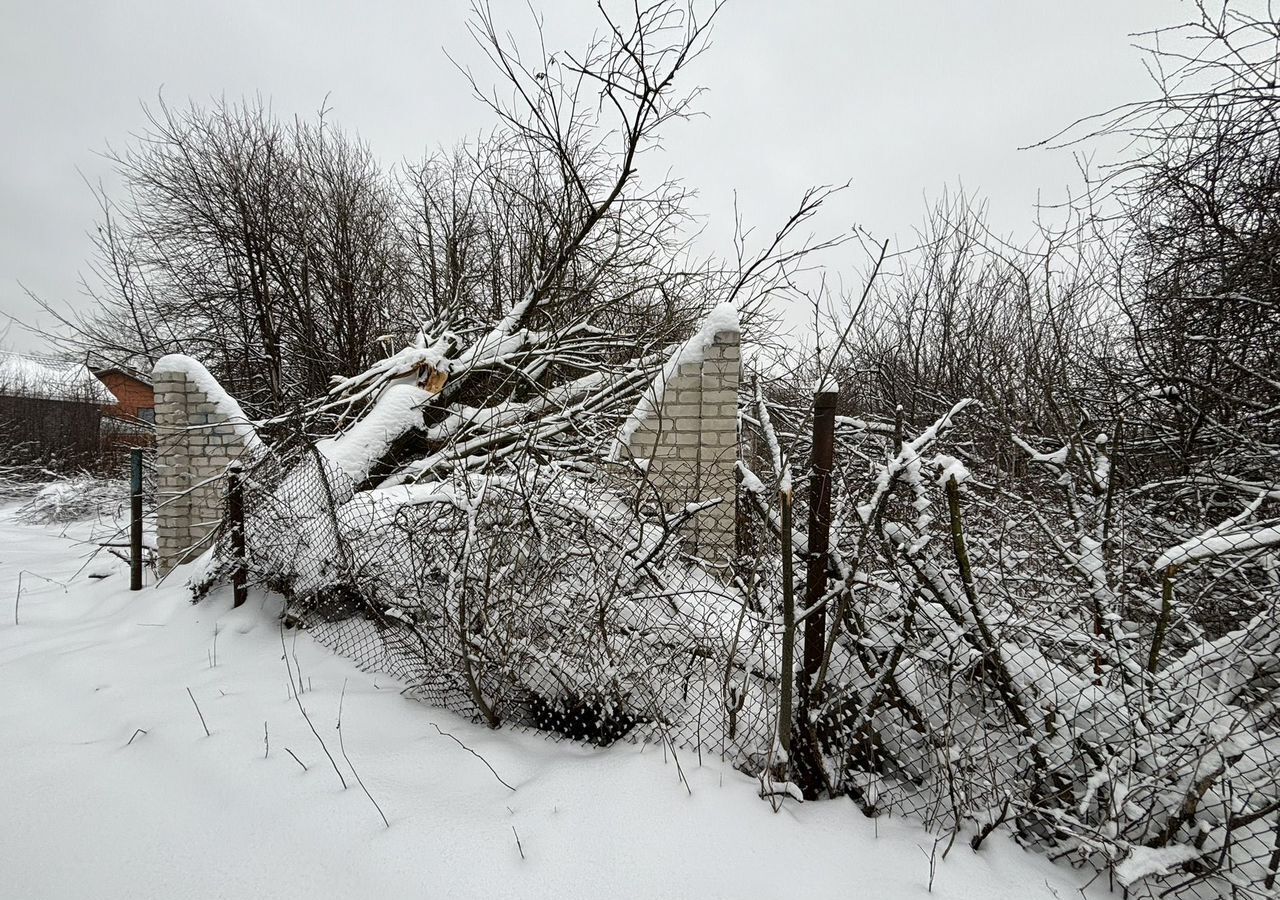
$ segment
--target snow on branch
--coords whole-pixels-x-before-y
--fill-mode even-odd
[[[370,412],[342,435],[318,442],[316,449],[356,482],[362,481],[374,466],[387,452],[394,441],[421,423],[421,409],[431,400],[431,394],[410,384],[394,384],[383,390]]]
[[[963,399],[955,404],[932,424],[912,440],[904,442],[901,450],[880,467],[873,493],[866,503],[859,505],[857,511],[863,522],[868,523],[887,497],[894,482],[900,478],[907,481],[915,489],[923,490],[923,479],[921,451],[936,440],[952,426],[956,417],[975,401],[971,399]],[[953,475],[957,471],[954,466],[948,467],[939,456],[938,464],[946,472],[949,468]],[[922,508],[921,516],[926,515]],[[957,463],[953,458],[945,457]]]
[[[1180,566],[1235,553],[1241,553],[1261,548],[1280,545],[1280,525],[1244,527],[1244,523],[1259,509],[1266,497],[1262,493],[1241,512],[1161,553],[1152,564],[1155,571],[1163,571],[1173,566]]]

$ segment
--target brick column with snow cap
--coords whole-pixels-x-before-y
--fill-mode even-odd
[[[238,404],[199,361],[179,353],[162,357],[153,368],[156,434],[158,566],[162,575],[202,554],[208,547],[222,517],[226,487],[226,471],[230,464],[258,451],[262,443]]]
[[[740,327],[736,309],[729,303],[714,308],[696,334],[677,348],[642,396],[618,435],[619,454],[647,461],[647,471],[668,512],[679,510],[688,504],[720,498],[720,503],[697,514],[685,530],[695,553],[713,566],[727,565],[735,555],[736,515],[736,464],[738,456],[737,397],[740,379]]]

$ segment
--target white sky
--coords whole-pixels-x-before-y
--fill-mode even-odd
[[[767,231],[780,224],[808,184],[853,181],[825,221],[832,230],[857,222],[879,235],[908,237],[930,198],[958,185],[989,198],[993,223],[1001,232],[1026,232],[1038,200],[1059,201],[1077,178],[1070,152],[1016,149],[1047,136],[1079,116],[1152,93],[1129,33],[1183,20],[1192,11],[1179,0],[849,0],[729,0],[716,26],[713,46],[689,74],[709,89],[699,102],[708,117],[676,125],[654,167],[667,168],[701,193],[694,206],[706,219],[704,251],[728,253],[734,189],[748,223]],[[96,207],[83,179],[109,178],[109,169],[97,154],[109,143],[122,146],[144,123],[140,104],[163,92],[169,102],[260,94],[283,116],[315,111],[327,95],[333,119],[364,137],[387,164],[488,128],[492,121],[445,56],[445,48],[489,81],[482,57],[466,33],[467,0],[255,0],[0,0],[0,312],[37,327],[42,321],[18,282],[52,302],[77,304]],[[549,33],[582,36],[593,26],[594,4],[583,0],[532,0],[546,18]],[[524,0],[493,0],[495,12],[517,35],[528,32],[530,13]],[[38,348],[40,339],[14,327],[5,342],[20,349]]]

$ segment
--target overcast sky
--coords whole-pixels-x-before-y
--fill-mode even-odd
[[[1077,117],[1152,93],[1129,33],[1183,20],[1189,8],[1176,0],[847,0],[729,0],[715,30],[713,47],[688,74],[708,88],[699,105],[709,116],[670,129],[660,165],[700,192],[695,208],[706,218],[705,251],[727,252],[734,189],[747,220],[765,229],[779,224],[808,184],[852,181],[852,187],[826,219],[832,229],[857,223],[879,235],[908,237],[930,198],[958,184],[989,199],[993,224],[1002,232],[1026,231],[1038,199],[1061,200],[1076,174],[1069,152],[1016,149],[1053,133]],[[388,165],[488,128],[492,121],[445,55],[445,49],[489,81],[482,57],[466,33],[467,0],[294,0],[198,2],[183,0],[0,0],[0,309],[26,324],[43,324],[18,283],[55,303],[77,303],[96,206],[84,181],[110,178],[98,153],[108,144],[123,146],[144,123],[141,105],[162,93],[169,102],[261,94],[281,116],[315,111],[327,96],[334,120],[359,133]],[[594,4],[584,0],[534,0],[554,38],[581,36],[593,26]],[[524,0],[493,0],[494,9],[517,35],[527,33],[531,16]],[[39,340],[14,327],[5,342],[20,349],[37,348]]]

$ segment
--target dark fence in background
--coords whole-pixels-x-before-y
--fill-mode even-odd
[[[0,394],[0,446],[4,446],[9,466],[29,465],[55,469],[96,467],[100,451],[100,425],[102,418],[100,406],[92,403]]]
[[[0,393],[0,473],[8,480],[38,481],[61,475],[87,473],[106,478],[129,479],[131,450],[140,448],[153,457],[155,443],[154,425],[141,420],[103,416],[100,403],[94,401],[60,400],[26,396],[13,396]]]

